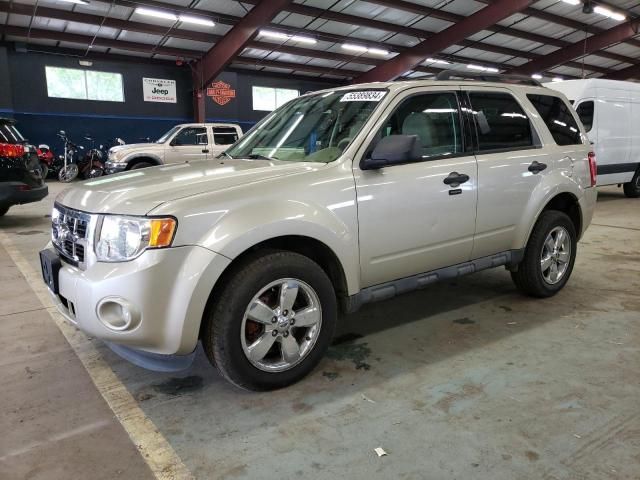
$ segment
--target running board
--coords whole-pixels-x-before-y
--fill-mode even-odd
[[[389,282],[365,288],[355,295],[346,298],[345,307],[345,313],[353,313],[365,304],[388,299],[404,293],[424,288],[434,283],[441,281],[459,277],[484,270],[501,266],[514,266],[520,263],[524,257],[524,249],[507,251],[448,267],[403,278]]]

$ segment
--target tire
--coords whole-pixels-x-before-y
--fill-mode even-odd
[[[574,224],[566,214],[560,211],[550,210],[542,213],[537,221],[527,244],[524,257],[516,272],[511,273],[514,283],[521,292],[527,295],[540,298],[551,297],[561,290],[569,279],[574,266],[577,248],[577,236]],[[567,246],[559,251],[557,255],[550,250],[550,245],[546,243],[551,235],[551,245],[554,239],[553,234],[556,233],[555,239],[559,238],[557,234],[562,231],[568,237],[562,244]],[[562,271],[562,275],[554,280],[553,264],[556,264],[556,273]],[[567,254],[567,248],[571,249]],[[547,268],[543,268],[547,265],[551,265]],[[545,262],[543,267],[543,258]]]
[[[152,163],[146,162],[141,162],[134,164],[130,169],[130,170],[146,168],[154,166]]]
[[[623,190],[626,197],[631,198],[640,198],[640,168],[634,176],[631,182],[625,183],[623,186]]]
[[[8,211],[10,207],[8,206],[0,206],[0,217],[5,215]]]
[[[43,180],[47,178],[49,171],[49,169],[46,163],[42,163],[41,161],[40,165],[41,173]]]
[[[329,346],[334,333],[337,320],[337,303],[334,288],[329,278],[319,265],[308,258],[297,253],[281,251],[271,251],[251,257],[237,266],[227,278],[203,321],[202,342],[209,360],[228,381],[243,389],[258,391],[272,390],[288,386],[302,379],[316,367]],[[257,322],[248,317],[249,306],[255,306],[258,295],[263,295],[257,300],[269,309],[260,311],[263,321]],[[281,282],[298,286],[294,297],[285,297],[284,306],[280,298],[283,291]],[[287,361],[284,349],[295,341],[299,348],[297,360]],[[288,298],[295,298],[287,321],[286,311],[277,311],[278,305],[286,308]],[[251,360],[249,350],[259,344],[267,349],[265,355],[257,354],[259,349],[253,348],[256,359]],[[309,322],[313,318],[319,318],[313,326],[299,326],[303,322]],[[305,317],[303,312],[312,312],[314,316]],[[317,310],[313,311],[313,307],[317,302]]]
[[[58,178],[60,182],[67,183],[71,182],[78,176],[79,170],[77,164],[72,164],[67,165],[66,167],[62,167],[58,174]]]

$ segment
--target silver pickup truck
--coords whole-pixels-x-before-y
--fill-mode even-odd
[[[123,145],[113,147],[109,150],[105,170],[107,174],[159,165],[198,160],[211,160],[224,151],[242,136],[242,130],[238,124],[215,123],[195,124],[183,124],[173,127],[155,142]]]
[[[504,265],[522,293],[544,298],[558,293],[570,278],[580,237],[591,222],[596,200],[596,164],[581,122],[562,94],[536,85],[466,81],[424,80],[356,85],[306,94],[271,113],[215,161],[196,161],[131,172],[78,184],[58,195],[52,215],[52,244],[41,252],[43,276],[61,313],[89,335],[117,344],[132,354],[189,355],[201,341],[209,358],[225,378],[244,389],[265,390],[287,386],[309,373],[318,363],[331,342],[340,311],[349,313],[365,303],[385,299],[445,279]]]

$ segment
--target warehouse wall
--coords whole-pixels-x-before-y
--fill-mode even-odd
[[[13,112],[12,95],[11,84],[9,72],[8,56],[6,47],[0,46],[0,116],[12,116]]]
[[[82,137],[89,132],[98,142],[110,142],[116,137],[122,137],[128,143],[137,142],[146,137],[154,139],[176,124],[193,121],[192,83],[190,66],[179,67],[170,63],[153,63],[138,58],[110,60],[94,59],[92,67],[81,67],[78,63],[78,58],[44,53],[20,53],[9,47],[0,47],[0,115],[16,117],[19,128],[28,139],[35,144],[46,143],[56,150],[62,146],[56,134],[61,128],[78,143],[83,144]],[[281,75],[271,75],[240,71],[229,71],[221,74],[217,79],[228,83],[236,96],[224,105],[218,105],[209,97],[205,98],[207,120],[239,123],[245,132],[269,112],[252,110],[252,85],[299,89],[300,93],[331,87],[335,84],[309,79],[294,79]],[[78,68],[121,73],[124,81],[125,102],[110,102],[48,98],[45,71],[45,66]],[[177,80],[177,104],[147,102],[143,100],[142,77]]]

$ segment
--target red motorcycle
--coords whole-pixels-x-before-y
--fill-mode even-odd
[[[49,173],[54,167],[55,156],[48,145],[44,144],[40,144],[36,150],[39,161],[43,179],[46,179]]]

